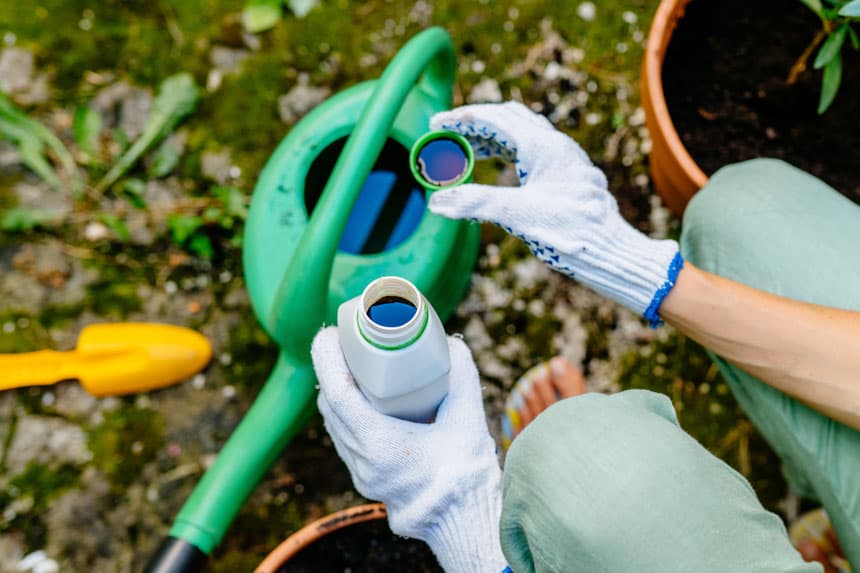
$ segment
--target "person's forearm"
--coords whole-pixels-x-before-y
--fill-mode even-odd
[[[770,294],[703,271],[686,262],[673,289],[659,308],[662,318],[719,355],[770,385],[806,403],[817,410],[853,428],[860,429],[860,313],[809,304]]]

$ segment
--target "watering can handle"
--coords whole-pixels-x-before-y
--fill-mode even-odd
[[[278,288],[272,307],[271,329],[282,350],[294,360],[307,361],[312,338],[323,323],[326,315],[329,281],[338,245],[350,213],[363,185],[388,138],[392,125],[411,91],[417,87],[439,102],[440,107],[447,108],[451,104],[454,75],[456,70],[455,56],[450,37],[444,29],[435,27],[427,29],[410,40],[396,55],[383,72],[359,120],[348,139],[331,174]]]

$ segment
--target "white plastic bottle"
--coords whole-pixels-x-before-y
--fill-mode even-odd
[[[407,279],[390,276],[376,279],[367,286],[362,295],[343,303],[338,310],[338,327],[340,342],[348,366],[361,390],[375,408],[382,413],[404,419],[419,422],[430,422],[449,389],[450,359],[447,340],[442,324],[435,311],[418,289]]]

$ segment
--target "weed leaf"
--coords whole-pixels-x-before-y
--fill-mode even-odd
[[[28,231],[51,222],[57,218],[57,213],[48,210],[19,207],[13,207],[4,211],[0,217],[0,230],[11,233]]]
[[[250,33],[258,33],[269,29],[275,26],[281,18],[282,12],[282,0],[250,0],[245,7],[242,14],[242,20],[246,30]]]
[[[81,186],[76,164],[71,154],[62,142],[46,127],[17,108],[4,94],[0,93],[0,138],[9,140],[17,147],[23,162],[41,178],[58,191],[63,190],[63,185],[45,155],[46,148],[51,151],[70,178],[73,192],[77,193]]]
[[[92,155],[95,150],[95,145],[102,127],[102,120],[100,114],[96,111],[86,106],[80,106],[75,110],[73,118],[73,135],[78,147],[88,155]]]
[[[199,97],[199,89],[191,75],[187,73],[180,73],[166,79],[161,84],[142,134],[121,157],[95,188],[97,192],[104,192],[131,168],[144,152],[167,135],[188,115],[195,110]]]

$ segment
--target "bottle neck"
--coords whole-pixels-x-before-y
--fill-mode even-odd
[[[366,341],[378,348],[386,350],[395,350],[409,346],[419,338],[426,328],[429,317],[428,306],[423,296],[411,282],[398,277],[382,277],[369,284],[362,295],[359,304],[356,308],[356,317],[360,333]],[[404,300],[416,308],[413,316],[404,324],[396,326],[384,326],[374,321],[371,317],[369,312],[372,307],[380,301],[392,297]]]

